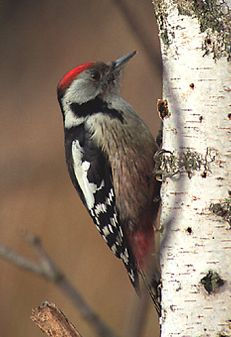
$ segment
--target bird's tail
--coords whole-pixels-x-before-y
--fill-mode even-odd
[[[159,317],[161,316],[161,280],[159,271],[151,271],[148,273],[146,273],[142,270],[139,271],[139,272],[143,281],[144,285],[148,292],[152,300]]]

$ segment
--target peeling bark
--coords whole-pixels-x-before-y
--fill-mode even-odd
[[[231,336],[231,232],[230,228],[231,152],[231,127],[230,123],[231,101],[231,0],[225,0],[177,0],[154,0],[153,4],[159,27],[164,72],[163,77],[163,99],[168,108],[167,117],[163,119],[163,149],[170,151],[160,159],[159,172],[163,175],[161,224],[163,230],[161,248],[162,288],[162,336]],[[182,163],[182,159],[189,152],[188,169]]]

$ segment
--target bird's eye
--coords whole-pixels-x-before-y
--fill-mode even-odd
[[[100,72],[96,70],[92,70],[91,72],[91,76],[93,80],[98,81],[99,81],[101,76]]]

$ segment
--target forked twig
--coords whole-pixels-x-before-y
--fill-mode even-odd
[[[43,247],[40,239],[35,236],[31,235],[27,238],[32,247],[35,251],[38,257],[38,261],[37,263],[29,259],[22,256],[16,252],[9,248],[1,244],[0,245],[0,256],[6,260],[23,269],[29,271],[38,275],[56,284],[70,299],[77,309],[78,309],[82,316],[91,326],[100,337],[119,337],[112,330],[97,314],[87,303],[80,293],[71,283],[64,274],[48,255]]]

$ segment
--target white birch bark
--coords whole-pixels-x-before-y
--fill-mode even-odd
[[[175,157],[182,157],[184,153],[189,150],[197,170],[193,171],[191,179],[184,172],[165,179],[162,189],[162,205],[161,224],[164,228],[161,247],[162,289],[162,336],[191,336],[195,337],[206,336],[231,336],[231,232],[227,214],[223,217],[213,213],[210,205],[215,203],[222,207],[226,203],[230,212],[231,168],[231,65],[230,58],[231,0],[218,1],[154,0],[153,2],[159,26],[164,73],[163,78],[163,98],[167,100],[170,116],[164,119],[163,149],[172,151]],[[208,280],[207,291],[203,284],[206,276],[215,276],[210,290]]]

